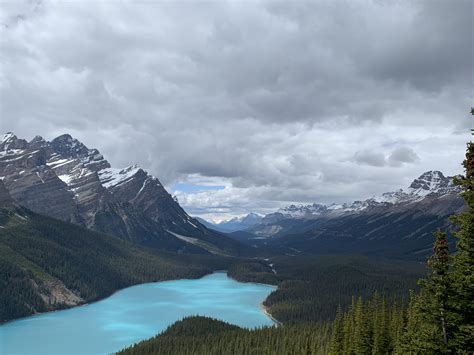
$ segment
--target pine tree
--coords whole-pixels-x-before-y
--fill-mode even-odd
[[[391,308],[390,315],[390,352],[397,354],[402,352],[401,347],[401,343],[405,325],[404,318],[404,308],[394,303]]]
[[[419,294],[412,292],[410,296],[410,304],[407,313],[407,324],[405,336],[403,350],[418,353],[435,353],[439,354],[444,353],[448,353],[448,342],[452,335],[452,316],[449,311],[448,302],[450,290],[450,282],[449,267],[450,259],[446,234],[439,231],[435,233],[436,239],[433,250],[433,254],[428,261],[428,265],[431,271],[425,280],[420,280],[421,289]]]
[[[454,235],[458,238],[457,245],[457,253],[454,258],[452,279],[454,291],[452,298],[455,320],[455,325],[452,342],[454,349],[459,352],[474,353],[474,143],[470,141],[467,145],[466,157],[463,163],[465,170],[465,175],[454,180],[463,190],[462,194],[468,209],[451,219],[461,227]],[[471,109],[471,113],[474,113],[474,109]]]
[[[343,354],[353,354],[353,348],[354,326],[354,313],[356,305],[354,296],[352,299],[352,303],[349,310],[345,313],[343,321],[343,335],[344,339],[343,346]]]
[[[343,353],[344,338],[344,334],[343,313],[340,304],[337,309],[336,315],[335,319],[333,323],[332,332],[331,343],[329,353],[335,355]]]
[[[425,290],[431,298],[431,307],[428,307],[428,312],[432,311],[432,316],[435,322],[441,330],[442,338],[444,346],[447,346],[448,342],[448,298],[450,287],[449,268],[450,258],[447,237],[446,233],[439,231],[435,233],[436,239],[433,250],[433,254],[428,261],[428,264],[432,271],[431,277],[424,284]]]
[[[387,300],[385,296],[381,297],[376,291],[372,297],[371,304],[371,308],[370,308],[372,320],[371,322],[372,326],[372,335],[371,344],[372,354],[383,354],[389,352],[390,346],[390,327],[391,321],[390,321],[388,305]]]
[[[370,354],[371,350],[370,327],[367,312],[361,297],[359,297],[355,307],[354,320],[354,336],[353,340],[354,344],[354,354]]]

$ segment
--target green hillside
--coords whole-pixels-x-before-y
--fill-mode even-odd
[[[267,327],[255,330],[243,329],[227,323],[206,317],[188,317],[174,324],[157,336],[116,353],[120,355],[167,355],[171,354],[190,355],[250,354],[254,355],[287,354],[320,354],[325,352],[330,336],[330,329],[326,324],[312,325],[313,326],[303,325],[283,327]]]
[[[200,256],[179,256],[162,252],[151,251],[114,237],[89,230],[34,213],[23,207],[0,208],[0,321],[5,321],[39,312],[71,306],[99,299],[109,295],[119,289],[138,283],[181,278],[197,278],[216,269],[225,268],[224,258]]]
[[[350,305],[354,295],[368,297],[376,291],[389,295],[392,299],[407,300],[409,290],[417,288],[417,280],[425,274],[426,268],[424,264],[414,262],[378,259],[355,255],[329,255],[325,256],[298,256],[292,257],[284,256],[274,257],[266,261],[242,262],[230,265],[228,275],[240,281],[260,282],[278,285],[278,289],[270,294],[264,303],[274,317],[285,324],[292,324],[304,322],[318,322],[333,319],[339,305],[346,307]]]

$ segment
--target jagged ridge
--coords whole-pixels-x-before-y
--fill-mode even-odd
[[[132,166],[122,169],[114,169],[97,149],[90,149],[67,133],[48,142],[38,135],[29,142],[18,138],[12,132],[0,136],[0,178],[14,200],[33,211],[65,221],[75,223],[91,229],[115,235],[144,245],[176,252],[188,252],[209,253],[205,245],[213,245],[212,253],[236,254],[243,247],[238,243],[209,230],[187,214],[164,188],[158,179],[137,166]],[[196,239],[204,241],[198,245],[189,241]],[[177,238],[176,235],[194,238],[190,239]]]

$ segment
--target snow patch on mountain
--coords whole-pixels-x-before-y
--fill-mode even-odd
[[[9,141],[14,140],[12,139],[16,136],[12,133],[10,132],[6,132],[8,133],[2,134],[0,136],[0,144],[3,144],[8,142]]]
[[[314,203],[309,205],[302,205],[304,204],[297,205],[293,204],[283,208],[282,208],[277,211],[285,215],[289,215],[296,218],[300,217],[304,217],[308,215],[319,215],[327,212],[328,208],[326,205]]]
[[[70,159],[60,159],[56,160],[50,160],[45,164],[54,169],[72,162],[72,160]]]
[[[98,172],[99,176],[101,182],[104,187],[109,188],[119,185],[131,179],[140,169],[140,168],[135,165],[122,169],[110,168],[104,169]]]

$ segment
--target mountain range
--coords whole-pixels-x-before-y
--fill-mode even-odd
[[[463,209],[464,204],[459,194],[460,190],[453,182],[453,178],[444,176],[440,171],[426,171],[406,188],[381,194],[365,200],[342,204],[327,204],[291,205],[263,217],[254,213],[216,224],[190,217],[165,189],[158,179],[136,165],[114,169],[97,149],[90,149],[68,134],[62,135],[49,142],[38,136],[29,141],[17,138],[13,133],[0,135],[0,179],[4,184],[0,191],[0,202],[10,200],[34,212],[95,231],[113,235],[140,245],[171,252],[228,255],[248,255],[255,247],[270,248],[274,252],[289,254],[308,253],[316,254],[350,252],[366,253],[392,257],[424,258],[430,251],[433,231],[438,228],[454,230],[447,217]]]
[[[453,177],[446,177],[439,171],[428,171],[413,181],[408,188],[386,193],[361,201],[344,204],[329,204],[291,205],[263,217],[261,222],[243,231],[230,234],[237,240],[244,241],[255,246],[267,246],[277,247],[286,253],[303,253],[320,254],[352,252],[390,257],[423,258],[430,253],[433,241],[432,232],[439,228],[454,231],[448,217],[464,209],[464,203],[460,195],[460,189],[453,181]]]
[[[243,216],[238,217],[234,217],[230,219],[217,223],[211,222],[199,217],[195,218],[207,227],[224,233],[229,233],[248,229],[258,224],[262,221],[263,216],[256,213],[250,213]]]
[[[0,178],[12,199],[29,210],[63,221],[73,223],[91,230],[110,234],[141,245],[179,253],[195,253],[233,255],[241,253],[246,248],[238,242],[207,228],[189,216],[165,189],[157,178],[135,165],[124,168],[113,168],[97,149],[90,149],[76,139],[67,134],[62,135],[48,142],[38,135],[30,141],[17,138],[12,132],[0,136]]]

